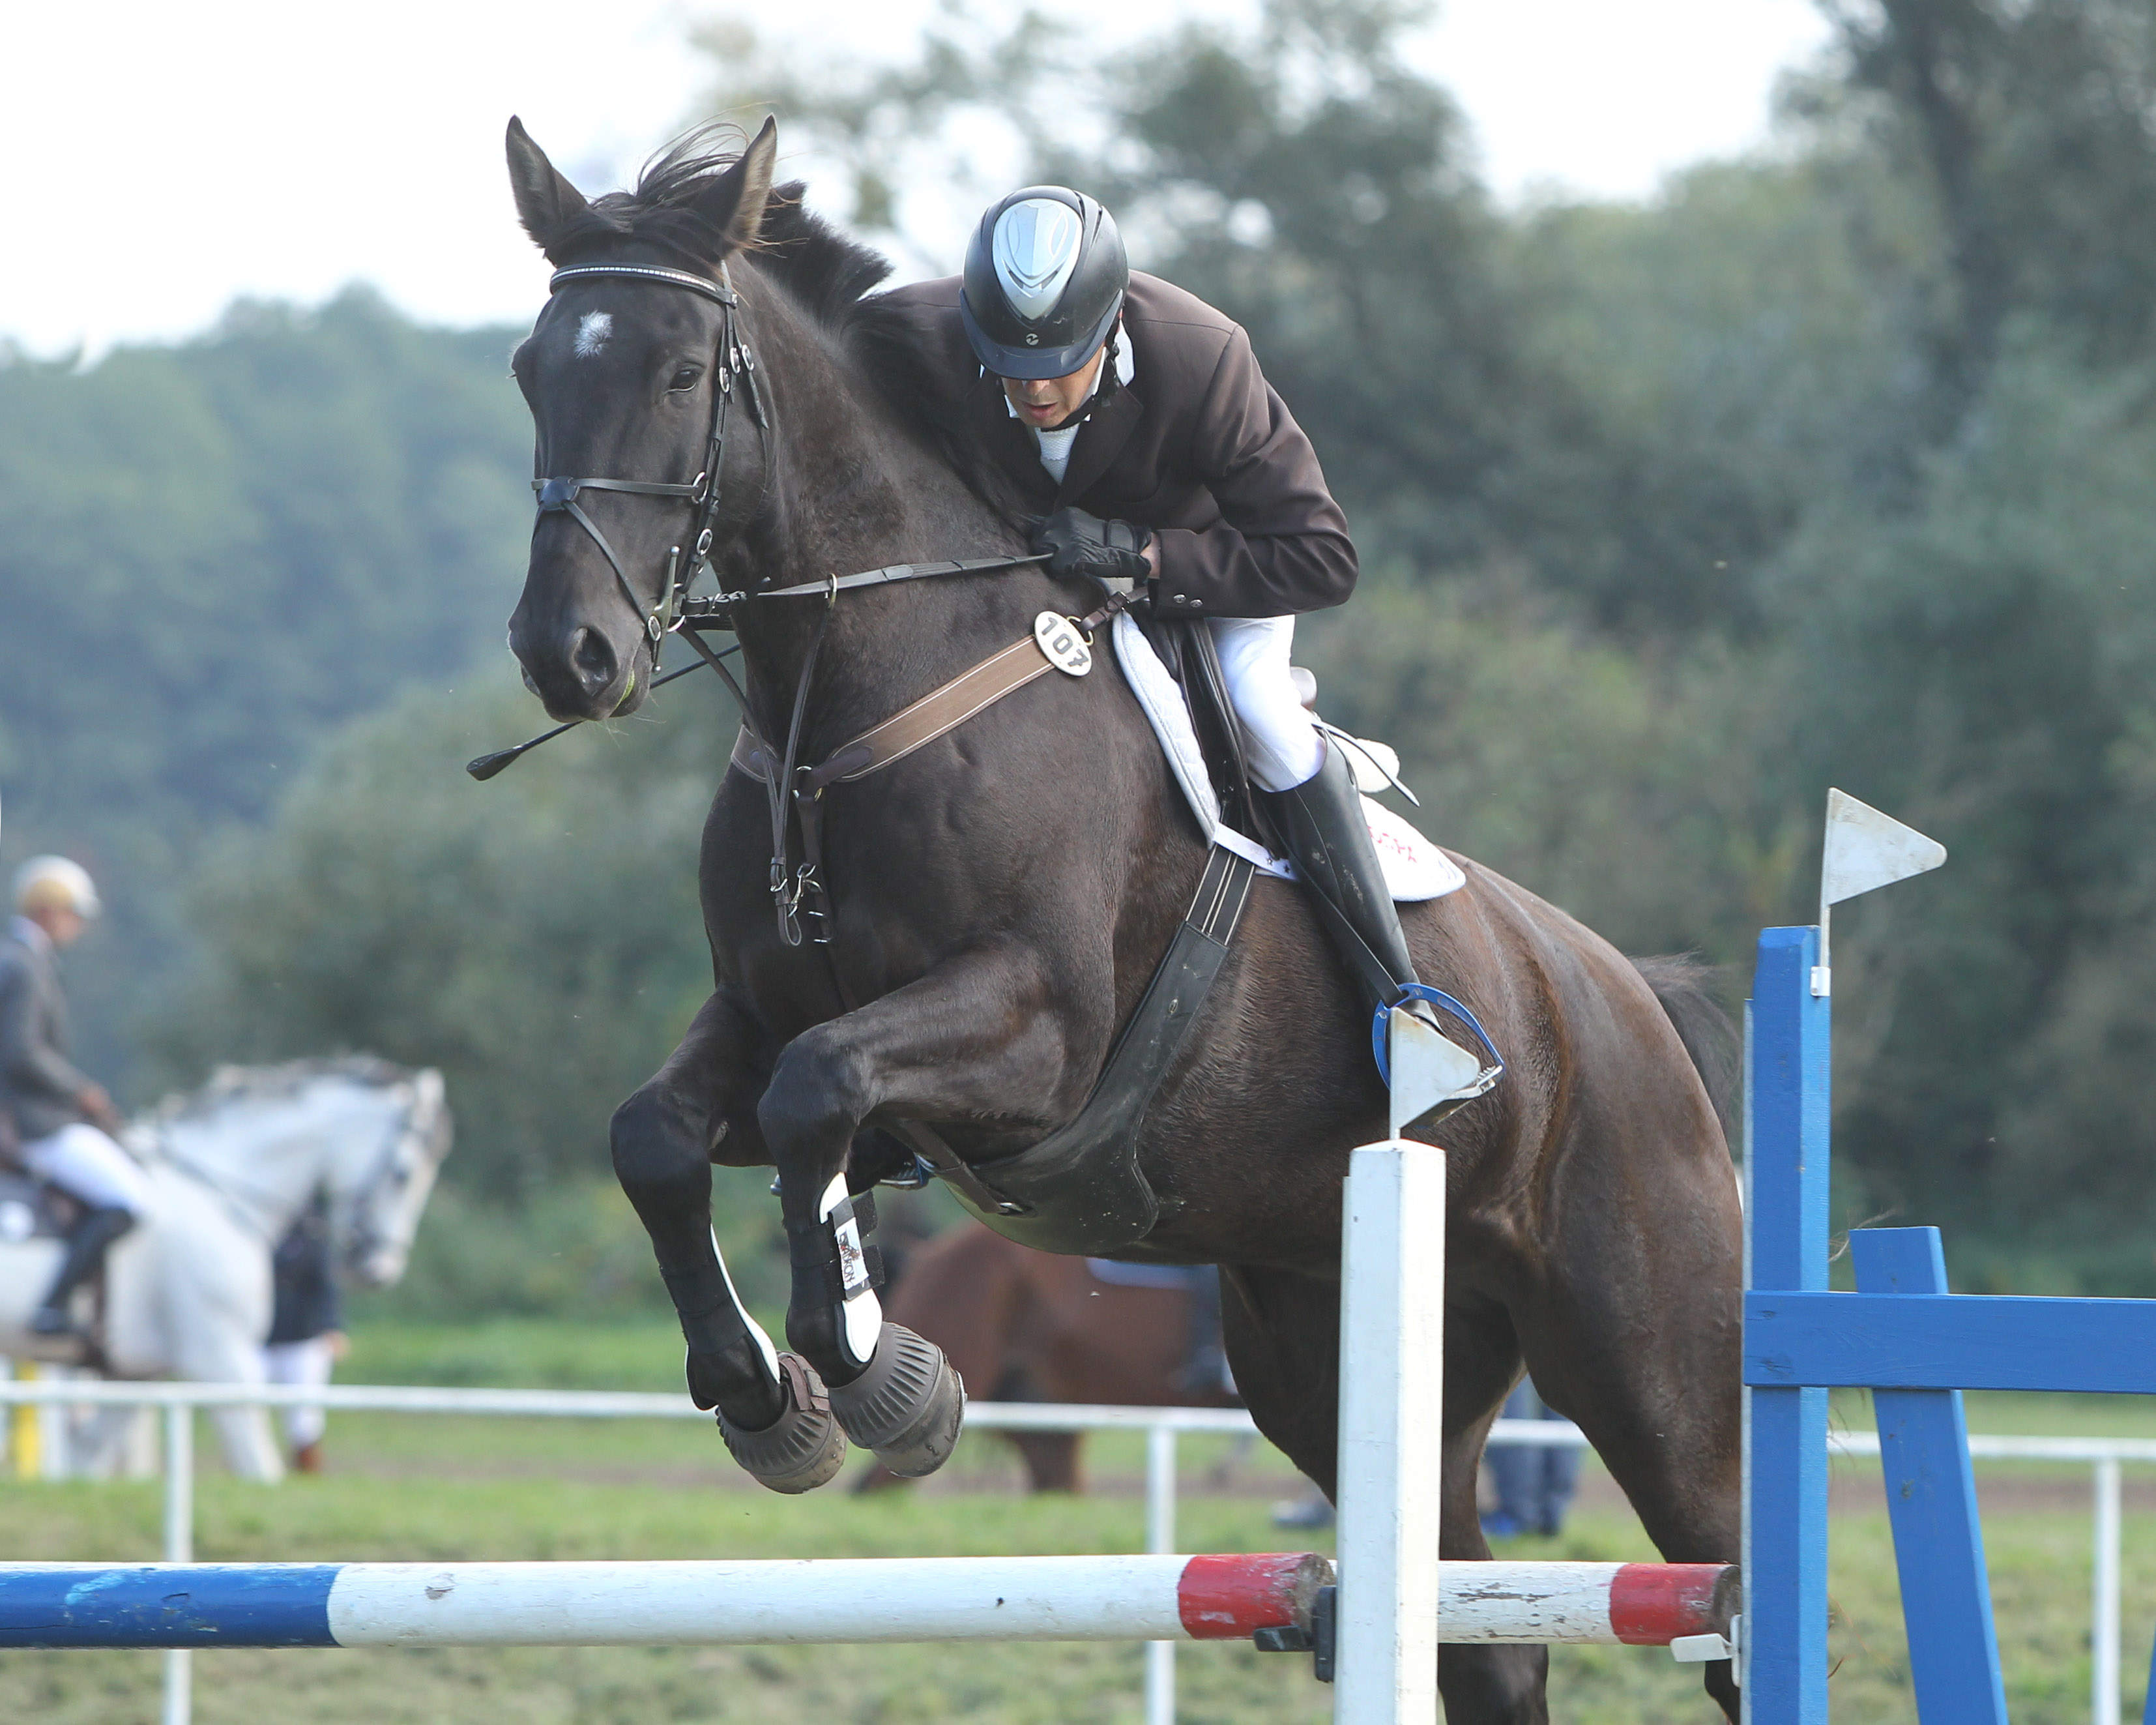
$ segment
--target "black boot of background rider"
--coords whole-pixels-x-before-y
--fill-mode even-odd
[[[1263,792],[1268,811],[1305,883],[1337,908],[1396,986],[1419,981],[1382,868],[1371,841],[1358,791],[1345,755],[1327,740],[1324,763],[1312,778],[1285,791]],[[1373,1009],[1378,1004],[1365,959],[1327,924]]]
[[[43,1336],[70,1334],[74,1327],[68,1305],[74,1293],[95,1273],[109,1247],[133,1227],[136,1218],[131,1212],[115,1206],[87,1210],[68,1235],[62,1261],[45,1298],[28,1323],[31,1332]]]

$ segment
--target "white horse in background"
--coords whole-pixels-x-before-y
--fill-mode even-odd
[[[253,1068],[223,1067],[198,1093],[171,1099],[129,1126],[124,1141],[149,1171],[154,1200],[141,1223],[111,1248],[105,1267],[101,1341],[106,1370],[116,1377],[255,1383],[265,1381],[262,1350],[272,1318],[272,1250],[292,1224],[326,1188],[334,1249],[341,1271],[362,1286],[381,1288],[398,1280],[453,1130],[440,1074],[361,1057]],[[59,1258],[60,1243],[51,1238],[5,1238],[28,1230],[0,1215],[0,1355],[34,1357],[50,1347],[25,1326]],[[241,1477],[275,1481],[285,1468],[264,1408],[212,1409],[227,1466]],[[70,1446],[85,1473],[110,1472],[134,1419],[134,1409],[105,1408],[75,1433]]]

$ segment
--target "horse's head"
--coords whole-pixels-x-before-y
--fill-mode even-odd
[[[413,1238],[443,1160],[451,1146],[453,1125],[439,1071],[429,1068],[398,1074],[380,1089],[386,1110],[382,1135],[372,1154],[351,1159],[334,1174],[332,1196],[344,1266],[364,1286],[380,1288],[396,1283],[405,1269]]]
[[[510,642],[531,687],[557,719],[593,719],[634,710],[644,700],[678,580],[686,583],[701,532],[724,533],[756,489],[764,454],[729,338],[738,334],[726,259],[756,239],[769,194],[777,135],[770,121],[731,164],[685,143],[646,172],[635,194],[613,193],[588,202],[512,119],[506,140],[510,173],[521,223],[558,271],[548,302],[511,363],[535,420],[540,509],[525,589],[510,623]]]

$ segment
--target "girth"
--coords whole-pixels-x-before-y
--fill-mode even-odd
[[[1215,845],[1191,905],[1079,1115],[1040,1141],[1013,1155],[967,1166],[969,1182],[948,1181],[959,1201],[992,1229],[1025,1245],[1066,1254],[1104,1255],[1145,1238],[1172,1208],[1153,1189],[1142,1167],[1139,1146],[1146,1113],[1200,1017],[1226,959],[1256,872],[1250,860]],[[891,1129],[904,1140],[922,1129],[901,1121]],[[991,1202],[984,1206],[974,1194],[985,1187]]]

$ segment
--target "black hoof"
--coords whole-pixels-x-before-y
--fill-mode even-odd
[[[886,1322],[870,1363],[858,1378],[829,1392],[831,1407],[854,1444],[871,1450],[884,1467],[901,1478],[917,1478],[933,1472],[948,1460],[962,1429],[965,1403],[963,1382],[937,1347],[907,1328]]]
[[[845,1460],[846,1434],[834,1414],[824,1386],[812,1368],[793,1353],[778,1355],[784,1408],[777,1420],[762,1430],[748,1431],[732,1425],[721,1408],[716,1419],[725,1444],[737,1462],[767,1488],[787,1495],[800,1494],[824,1485],[837,1474]]]

